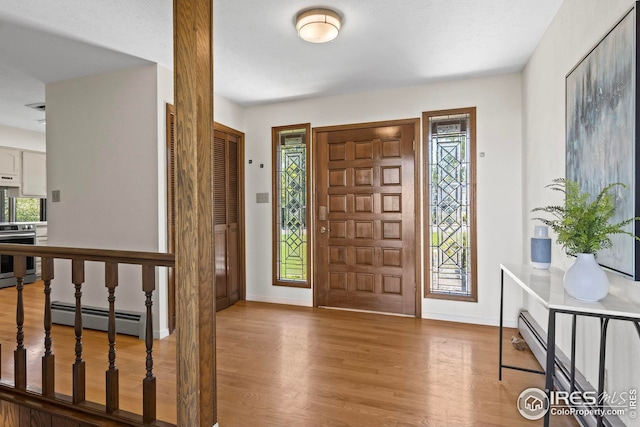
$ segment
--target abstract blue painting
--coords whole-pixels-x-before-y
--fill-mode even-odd
[[[624,183],[626,188],[616,187],[616,215],[612,220],[616,222],[636,216],[636,149],[635,142],[636,106],[635,27],[636,9],[634,8],[610,31],[566,77],[566,179],[578,182],[582,190],[594,196],[606,185],[618,182]],[[625,235],[613,235],[613,248],[598,253],[598,260],[600,264],[636,279],[636,243],[632,237]],[[634,233],[634,224],[629,224],[628,231]]]

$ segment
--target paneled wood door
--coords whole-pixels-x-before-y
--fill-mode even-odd
[[[241,264],[239,227],[240,215],[240,151],[241,137],[217,124],[214,128],[214,241],[214,254],[216,297],[216,309],[220,310],[228,307],[237,302],[240,296],[240,280],[239,269]]]
[[[417,307],[416,238],[416,188],[414,140],[420,122],[416,119],[392,122],[313,129],[316,152],[315,173],[316,177],[314,287],[315,305],[415,315],[420,311]]]

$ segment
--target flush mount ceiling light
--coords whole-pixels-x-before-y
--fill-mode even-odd
[[[331,41],[336,38],[341,27],[341,18],[339,14],[334,11],[327,9],[313,9],[299,12],[296,19],[296,29],[300,37],[307,42],[316,43],[325,43]]]

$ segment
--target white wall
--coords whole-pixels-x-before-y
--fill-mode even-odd
[[[159,188],[164,183],[163,172],[159,166],[164,164],[164,155],[160,156],[159,151],[164,149],[164,100],[171,100],[172,88],[166,88],[170,73],[153,64],[46,85],[47,117],[47,178],[49,200],[52,190],[59,190],[61,202],[48,204],[48,241],[50,245],[91,248],[148,251],[156,252],[165,248],[165,239],[159,230],[166,228],[162,223],[165,207]],[[144,295],[141,289],[140,268],[121,266],[119,284],[116,293],[116,307],[121,310],[144,311]],[[88,263],[86,271],[86,281],[83,287],[83,305],[106,307],[107,294],[104,285],[104,268],[102,264]],[[61,261],[56,264],[55,281],[52,294],[53,300],[73,302],[73,294],[68,263]],[[166,327],[166,309],[159,314],[156,306],[155,334],[163,335],[158,326]],[[162,270],[158,278],[167,274]]]
[[[46,149],[45,126],[42,127],[43,132],[38,132],[11,127],[10,126],[0,125],[0,147],[10,147],[25,150],[44,152]]]
[[[239,131],[243,132],[244,126],[244,119],[245,109],[237,104],[220,95],[214,94],[214,121],[218,123]]]
[[[524,262],[529,258],[529,239],[533,231],[530,209],[562,201],[543,188],[553,179],[565,175],[565,76],[572,69],[624,14],[634,3],[629,0],[565,0],[549,28],[523,71],[523,166],[524,174],[523,244]],[[607,364],[608,390],[621,392],[640,386],[640,371],[631,368],[637,364],[640,347],[637,333],[631,325],[613,321],[609,329]],[[598,351],[598,320],[591,319],[578,323],[578,367],[588,378],[593,385],[597,385]],[[612,282],[612,292],[633,301],[640,301],[640,284],[616,278]],[[566,316],[559,316],[560,347],[567,355],[570,347],[569,339],[570,323]],[[568,267],[571,262],[562,252],[560,246],[554,245],[553,264],[562,268]],[[525,303],[538,322],[546,328],[547,313],[525,299]],[[639,421],[626,418],[627,425],[640,425]]]
[[[499,262],[519,262],[522,257],[521,231],[522,227],[522,179],[519,160],[521,156],[521,84],[520,73],[500,76],[430,84],[398,89],[283,103],[247,108],[245,117],[246,159],[254,162],[245,166],[246,175],[247,299],[308,305],[312,304],[312,290],[271,286],[271,204],[255,204],[255,192],[271,192],[271,127],[310,122],[312,127],[419,117],[425,111],[477,106],[477,152],[485,152],[485,157],[478,157],[477,181],[478,209],[478,303],[423,299],[423,317],[497,325],[499,301]],[[508,324],[515,324],[516,309],[508,313]],[[506,298],[514,306],[518,305],[517,295],[508,294]]]

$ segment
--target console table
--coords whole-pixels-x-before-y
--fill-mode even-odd
[[[599,302],[585,302],[574,299],[565,292],[563,284],[564,271],[554,268],[547,270],[538,270],[528,265],[508,264],[501,264],[500,311],[500,329],[499,380],[502,380],[502,368],[513,369],[529,372],[545,374],[545,390],[548,396],[554,385],[555,355],[556,313],[565,313],[573,316],[571,342],[571,372],[570,387],[574,391],[575,381],[575,358],[576,316],[586,316],[599,318],[601,324],[600,335],[598,390],[598,397],[604,392],[604,382],[606,347],[606,339],[608,324],[611,319],[630,321],[634,323],[640,336],[640,307],[609,294]],[[505,274],[509,277],[538,303],[548,310],[547,350],[545,371],[538,371],[503,364],[503,353],[502,349],[504,294]],[[544,419],[544,426],[549,427],[551,410],[546,412]],[[597,417],[597,427],[603,426],[603,417],[601,413]]]

